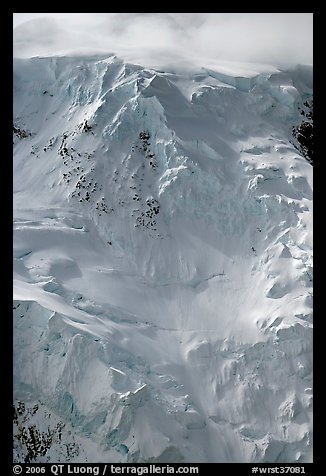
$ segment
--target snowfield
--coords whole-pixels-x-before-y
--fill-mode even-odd
[[[310,462],[312,451],[312,167],[301,154],[291,129],[300,123],[303,103],[312,97],[312,68],[304,65],[287,72],[266,66],[217,63],[209,67],[155,69],[104,56],[14,59],[14,461],[25,462]]]

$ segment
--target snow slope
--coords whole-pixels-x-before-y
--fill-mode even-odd
[[[15,461],[210,462],[293,462],[311,459],[312,430],[312,168],[296,148],[291,129],[300,123],[300,107],[312,94],[312,68],[301,66],[292,71],[216,63],[213,68],[167,68],[163,71],[128,63],[113,55],[105,56],[14,59],[14,323]]]

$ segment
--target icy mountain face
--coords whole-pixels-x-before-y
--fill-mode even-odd
[[[302,66],[291,72],[277,71],[240,74],[223,68],[164,72],[125,63],[114,56],[107,58],[37,58],[14,61],[14,302],[15,461],[216,462],[304,462],[312,456],[312,170],[292,131],[299,130],[306,101],[312,101],[312,71]]]

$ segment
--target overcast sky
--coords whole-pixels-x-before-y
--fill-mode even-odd
[[[105,52],[123,55],[127,51],[141,52],[169,56],[181,56],[186,59],[195,56],[199,57],[203,56],[217,60],[260,62],[278,65],[304,63],[312,64],[313,34],[312,13],[69,13],[15,13],[13,17],[14,31],[14,55],[23,57],[62,54],[72,52]]]

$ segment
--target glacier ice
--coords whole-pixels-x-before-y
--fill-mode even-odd
[[[164,462],[307,462],[312,446],[312,167],[293,144],[291,127],[299,122],[301,102],[312,95],[311,70],[299,66],[292,71],[264,71],[251,75],[226,73],[225,69],[165,72],[130,64],[114,57],[61,57],[14,59],[14,455],[15,461]]]

